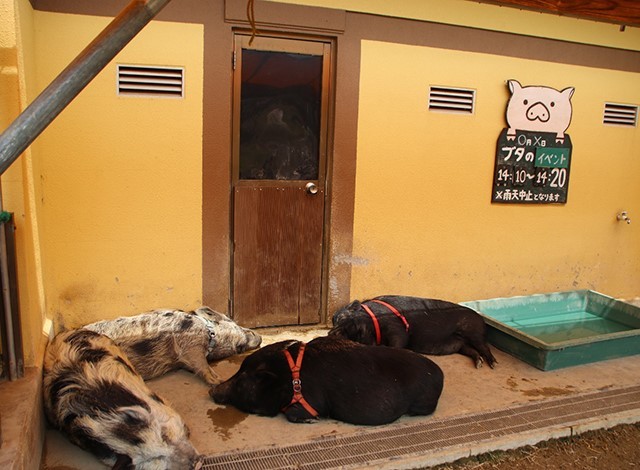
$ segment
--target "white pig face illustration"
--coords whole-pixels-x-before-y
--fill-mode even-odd
[[[564,133],[570,124],[572,112],[571,98],[575,90],[572,86],[561,91],[558,91],[552,88],[543,86],[522,86],[517,80],[508,80],[508,84],[511,94],[507,107],[506,116],[509,128],[507,134],[508,138],[515,138],[516,130],[539,132],[545,132],[556,133],[556,142],[564,142]]]

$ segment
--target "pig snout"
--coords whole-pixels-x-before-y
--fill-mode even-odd
[[[546,105],[541,102],[536,102],[527,109],[526,114],[527,119],[531,121],[539,120],[541,122],[548,122],[550,118],[550,114],[549,110]]]
[[[261,344],[262,340],[261,336],[255,332],[249,329],[244,329],[245,336],[246,340],[246,344],[241,352],[243,352],[254,349],[258,348]]]
[[[166,467],[171,469],[175,468],[178,469],[183,468],[193,470],[200,470],[203,465],[204,456],[199,455],[195,449],[189,444],[182,446],[169,462],[165,462]]]
[[[209,390],[209,396],[213,399],[215,403],[225,405],[229,403],[230,392],[232,384],[229,380],[220,384],[212,386]]]

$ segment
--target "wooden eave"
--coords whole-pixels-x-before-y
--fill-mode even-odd
[[[488,3],[502,6],[513,7],[564,16],[618,24],[622,26],[640,26],[640,0],[635,0],[475,0],[481,3]]]

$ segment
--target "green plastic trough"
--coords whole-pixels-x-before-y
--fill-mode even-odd
[[[551,370],[633,355],[640,354],[640,308],[590,290],[573,291],[463,302],[461,304],[472,308],[483,316],[488,326],[488,339],[491,344],[521,360],[542,370]]]

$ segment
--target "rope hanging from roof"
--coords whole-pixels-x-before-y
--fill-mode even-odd
[[[247,7],[247,17],[251,27],[251,36],[249,41],[249,45],[251,45],[255,37],[259,32],[256,27],[254,7],[254,0],[248,0]]]

